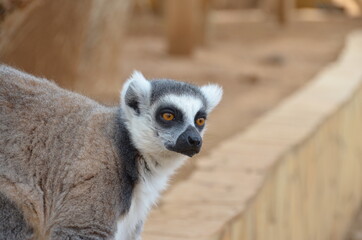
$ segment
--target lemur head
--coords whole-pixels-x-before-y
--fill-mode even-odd
[[[202,143],[202,137],[205,130],[205,123],[208,115],[211,111],[219,102],[222,96],[222,89],[216,85],[207,85],[200,87],[195,86],[187,83],[164,79],[148,81],[140,72],[134,72],[133,74],[124,85],[121,95],[121,107],[126,125],[129,131],[134,145],[141,153],[156,156],[171,157],[177,154],[192,156],[200,151]]]

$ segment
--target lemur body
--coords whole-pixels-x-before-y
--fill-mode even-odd
[[[203,119],[217,105],[221,98],[221,89],[214,85],[199,87],[184,83],[168,80],[147,81],[140,73],[136,73],[125,83],[121,95],[121,107],[105,107],[92,100],[78,94],[67,91],[44,79],[40,79],[5,66],[0,66],[0,240],[55,239],[99,239],[138,240],[147,214],[161,192],[166,186],[168,178],[187,158],[199,152],[201,145],[204,128]]]

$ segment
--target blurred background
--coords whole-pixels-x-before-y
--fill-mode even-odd
[[[306,83],[325,66],[336,59],[345,43],[345,38],[351,31],[362,28],[362,0],[106,0],[0,0],[0,61],[36,75],[50,79],[63,87],[95,99],[107,105],[118,105],[119,92],[123,83],[133,70],[141,70],[147,78],[170,78],[198,84],[217,83],[223,86],[225,93],[221,106],[217,108],[211,117],[202,156],[207,156],[210,150],[226,139],[241,131],[263,114]],[[178,182],[185,180],[195,169],[196,159],[192,159],[180,172],[174,180],[172,187],[176,187]],[[362,222],[357,217],[348,239],[362,239]]]

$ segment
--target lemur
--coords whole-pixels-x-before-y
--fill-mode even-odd
[[[127,240],[140,240],[142,227],[150,209],[166,186],[170,175],[185,162],[187,158],[200,152],[207,116],[222,98],[222,89],[217,85],[211,84],[200,87],[186,83],[167,79],[148,80],[139,72],[135,72],[125,83],[121,92],[120,106],[107,107],[79,94],[62,89],[54,83],[2,65],[0,69],[0,240],[81,240],[97,240],[104,239]]]

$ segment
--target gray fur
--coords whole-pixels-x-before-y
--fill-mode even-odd
[[[120,176],[126,172],[122,170],[124,162],[119,159],[119,148],[116,135],[118,131],[114,123],[118,115],[118,108],[106,108],[91,100],[79,95],[62,89],[44,79],[39,79],[5,66],[0,66],[0,191],[5,192],[19,207],[23,211],[26,222],[34,229],[34,239],[111,239],[116,229],[116,221],[120,215],[125,203],[121,201],[123,192],[120,186],[124,186],[123,180],[128,177]],[[0,219],[5,213],[1,210]]]
[[[141,238],[141,234],[143,229],[143,223],[142,221],[140,222],[136,225],[135,231],[133,232],[133,236],[131,236],[131,239],[138,240],[142,239]]]
[[[207,104],[207,103],[205,98],[198,87],[195,86],[184,82],[180,82],[168,79],[156,79],[151,81],[152,90],[151,99],[151,104],[152,104],[162,97],[169,94],[180,95],[185,95],[185,94],[198,98],[200,98],[205,106],[206,108]]]
[[[133,190],[135,186],[139,180],[139,175],[138,162],[142,167],[142,157],[139,152],[134,146],[131,141],[129,133],[125,126],[121,115],[121,111],[119,111],[119,114],[115,121],[116,128],[115,129],[116,133],[115,136],[116,142],[116,146],[123,146],[118,148],[118,159],[120,167],[118,168],[122,191],[120,196],[121,204],[121,208],[120,210],[122,215],[127,213],[130,208]]]
[[[15,240],[20,239],[27,240],[32,239],[33,235],[33,231],[32,230],[25,221],[24,217],[22,213],[14,203],[9,200],[6,196],[0,193],[0,214],[1,212],[0,221],[0,240]]]
[[[54,83],[24,73],[2,64],[0,68],[0,240],[79,240],[110,240],[118,233],[123,240],[139,240],[145,214],[132,223],[130,216],[134,216],[131,207],[135,199],[142,197],[150,200],[150,195],[142,195],[142,187],[156,176],[162,172],[165,186],[167,178],[179,164],[175,163],[174,152],[165,154],[168,158],[154,159],[152,154],[139,147],[140,140],[147,140],[153,144],[157,138],[157,133],[146,135],[145,139],[135,139],[135,129],[141,125],[147,128],[152,127],[141,121],[134,128],[130,127],[136,119],[151,119],[148,105],[166,94],[182,95],[186,94],[201,99],[206,109],[206,99],[198,87],[169,80],[157,80],[151,82],[153,92],[134,92],[124,96],[132,101],[126,102],[126,108],[106,107],[88,98],[60,88]],[[130,229],[127,224],[119,225],[123,221],[131,225]],[[129,107],[136,112],[130,114]],[[139,111],[140,104],[144,113]],[[150,203],[156,199],[157,193]],[[140,206],[147,210],[148,206]],[[159,186],[161,192],[163,184]]]

